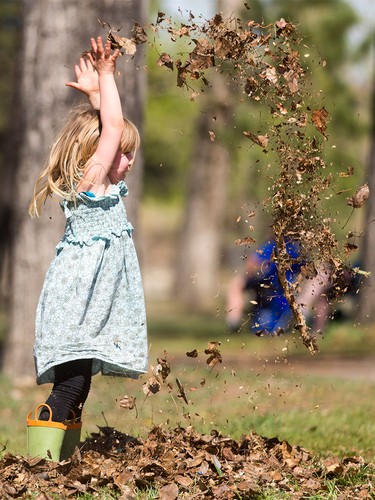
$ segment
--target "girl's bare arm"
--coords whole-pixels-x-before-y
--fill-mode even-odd
[[[91,39],[92,52],[95,56],[94,63],[97,69],[99,80],[100,102],[100,115],[102,128],[97,149],[93,156],[88,162],[83,181],[79,187],[79,190],[87,190],[86,183],[90,186],[90,190],[97,194],[102,194],[109,184],[108,173],[119,150],[124,126],[121,103],[120,98],[114,76],[116,60],[120,53],[118,49],[111,53],[111,44],[108,40],[104,47],[100,36],[96,39]]]

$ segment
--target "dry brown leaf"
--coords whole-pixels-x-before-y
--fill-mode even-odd
[[[266,148],[268,144],[269,140],[269,136],[267,134],[265,135],[256,135],[252,133],[249,131],[243,131],[243,135],[251,140],[258,145],[264,148]]]
[[[329,115],[328,111],[323,107],[321,108],[313,111],[312,114],[312,121],[317,130],[325,136],[327,134],[325,134],[327,127],[327,119]]]
[[[258,90],[258,85],[259,85],[257,81],[254,77],[249,77],[246,79],[245,86],[245,90],[246,94],[250,96],[257,90]]]
[[[157,16],[156,23],[159,24],[165,20],[166,18],[166,14],[164,12],[158,11]]]
[[[182,398],[187,405],[189,404],[188,399],[187,399],[185,391],[181,383],[177,377],[176,380],[175,378],[179,390],[178,397]]]
[[[269,81],[270,83],[275,84],[277,83],[278,79],[276,71],[276,68],[272,67],[268,67],[270,68],[267,68],[264,74],[265,74],[265,79]]]
[[[246,237],[241,239],[237,239],[235,240],[235,244],[240,245],[245,245],[249,246],[255,243],[256,241],[255,239],[249,236]]]
[[[348,205],[353,207],[354,208],[361,208],[364,204],[368,198],[370,194],[370,191],[367,183],[357,189],[356,193],[351,197],[347,199],[347,203]]]
[[[186,352],[186,356],[189,357],[194,358],[198,357],[198,353],[197,349],[193,349],[192,351]]]
[[[358,245],[351,243],[346,243],[344,248],[347,256],[351,254],[354,251],[358,249]]]
[[[323,463],[325,470],[327,474],[337,475],[341,474],[344,470],[343,464],[337,459],[335,458],[329,458],[331,459],[326,459]]]
[[[124,396],[120,401],[119,403],[120,407],[131,410],[135,408],[136,408],[136,397],[128,396],[129,395],[124,395]]]
[[[160,381],[154,376],[153,376],[148,379],[148,381],[144,383],[142,389],[145,395],[147,396],[158,393],[160,391],[161,385]]]
[[[221,344],[221,342],[215,341],[208,343],[208,348],[204,350],[205,354],[209,355],[206,361],[207,365],[211,368],[212,368],[218,364],[222,363],[222,356],[218,348]]]
[[[213,142],[215,141],[216,136],[214,132],[212,131],[208,131],[210,137],[210,141]]]
[[[275,22],[276,27],[278,27],[280,29],[284,29],[287,25],[287,23],[284,18],[281,18],[279,21]]]
[[[178,496],[178,489],[177,485],[173,482],[160,488],[159,492],[159,499],[162,500],[175,500]]]
[[[157,363],[158,363],[154,369],[153,368],[153,373],[157,378],[160,374],[162,378],[163,383],[166,379],[167,378],[171,371],[170,365],[166,359],[161,358],[157,358]]]
[[[125,53],[129,55],[133,55],[135,54],[137,49],[136,44],[134,40],[124,37],[122,37],[112,32],[110,32],[107,36],[107,38],[111,41],[111,45],[112,49],[116,49],[117,48],[124,51]]]
[[[348,167],[346,172],[339,172],[339,177],[349,177],[353,175],[354,173],[354,167],[350,166],[352,167]]]
[[[170,55],[166,53],[162,53],[156,62],[158,66],[164,66],[172,70],[173,70],[174,66],[173,60]]]
[[[188,490],[193,483],[193,481],[189,476],[177,475],[174,478],[174,479],[178,484]]]
[[[148,39],[147,34],[144,28],[137,23],[135,23],[133,29],[132,28],[133,39],[136,44],[141,44],[146,43]]]
[[[269,486],[275,489],[275,482],[280,493],[299,498],[310,498],[313,491],[325,491],[328,476],[337,478],[336,492],[346,498],[368,498],[372,490],[372,469],[367,470],[366,462],[360,457],[345,458],[341,461],[335,458],[321,462],[315,461],[305,449],[274,438],[268,439],[252,433],[237,442],[215,430],[209,435],[199,433],[191,426],[184,429],[180,426],[173,430],[162,427],[153,427],[145,439],[139,440],[126,435],[110,427],[99,427],[100,432],[92,434],[83,444],[81,453],[73,458],[74,462],[65,465],[41,460],[30,467],[30,460],[8,454],[0,459],[0,496],[6,498],[23,497],[25,492],[34,497],[46,500],[54,498],[72,498],[78,495],[95,493],[98,486],[106,486],[110,489],[119,488],[122,500],[134,500],[136,491],[151,484],[158,492],[158,498],[177,498],[178,493],[187,498],[192,496],[193,487],[197,498],[205,497],[226,500],[239,496],[252,498]],[[352,471],[363,475],[363,485],[351,484],[347,479]],[[340,484],[340,477],[345,478],[344,489]],[[47,490],[41,495],[41,489]]]

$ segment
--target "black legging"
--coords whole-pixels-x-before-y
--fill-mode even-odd
[[[81,360],[75,360],[55,366],[55,381],[51,393],[46,402],[52,408],[52,421],[61,422],[73,418],[73,411],[77,420],[80,420],[83,406],[87,398],[90,389],[92,374],[92,359],[85,359]],[[38,419],[43,420],[49,420],[49,412],[47,408],[43,408]]]

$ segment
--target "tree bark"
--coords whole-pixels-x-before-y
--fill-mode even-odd
[[[228,175],[230,166],[230,155],[221,141],[221,135],[231,119],[231,108],[229,102],[229,92],[223,79],[219,76],[215,81],[214,90],[210,90],[213,96],[207,98],[204,102],[206,109],[200,114],[197,125],[197,138],[188,183],[186,197],[186,204],[179,243],[175,281],[175,290],[177,299],[187,307],[204,310],[212,308],[219,286],[218,276],[221,257],[222,232],[227,198]],[[214,131],[216,138],[209,134]]]
[[[4,373],[13,377],[29,376],[34,374],[32,350],[34,331],[35,309],[47,267],[54,253],[54,245],[61,236],[65,220],[57,202],[49,202],[47,212],[38,220],[29,219],[27,211],[34,183],[41,170],[53,137],[73,103],[82,99],[76,91],[65,88],[65,83],[75,77],[73,67],[82,52],[89,47],[89,36],[106,35],[97,22],[98,17],[116,27],[122,26],[128,37],[133,21],[144,23],[145,2],[137,0],[106,0],[99,3],[92,0],[23,0],[23,28],[21,48],[19,56],[15,105],[12,111],[11,121],[13,125],[9,139],[11,146],[2,189],[4,196],[1,209],[0,221],[10,220],[12,224],[2,224],[1,235],[5,232],[9,243],[7,255],[2,256],[10,265],[9,301],[8,306],[9,326],[2,360]],[[126,113],[141,129],[145,73],[135,68],[141,66],[143,57],[141,49],[130,64],[120,61],[117,66],[121,73],[119,87],[124,99]],[[140,194],[142,169],[137,156],[138,167],[132,172],[133,202],[129,211],[133,217],[137,215],[137,202]]]
[[[363,279],[361,289],[359,296],[359,318],[362,323],[375,323],[375,254],[374,250],[375,246],[375,158],[375,86],[373,89],[371,111],[372,128],[370,142],[370,152],[368,160],[367,180],[370,191],[370,195],[366,203],[366,209],[365,230],[364,235],[362,257],[361,267],[366,271],[371,273],[368,277]]]
[[[221,74],[211,75],[213,86],[202,100],[204,109],[199,117],[197,125],[197,136],[195,149],[189,174],[185,207],[181,230],[175,275],[175,298],[186,307],[198,310],[212,310],[220,288],[219,277],[224,224],[228,192],[228,179],[230,167],[230,154],[222,141],[224,131],[232,122],[233,112],[231,94],[232,90]],[[222,11],[227,18],[238,13],[243,3],[238,0],[216,0],[217,11]],[[211,137],[209,131],[214,131],[217,137]]]

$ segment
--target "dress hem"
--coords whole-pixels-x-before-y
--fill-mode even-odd
[[[57,365],[68,362],[83,359],[93,359],[93,365],[92,376],[96,375],[100,373],[104,376],[127,378],[135,380],[147,372],[147,368],[143,369],[137,369],[119,365],[118,363],[114,363],[97,356],[89,356],[80,356],[72,358],[55,361],[44,369],[42,372],[36,375],[36,381],[37,385],[41,385],[50,383],[54,383],[54,369]],[[35,356],[34,358],[35,365],[37,365]]]

